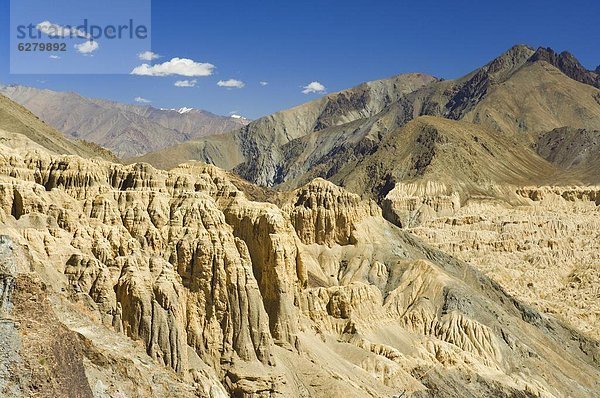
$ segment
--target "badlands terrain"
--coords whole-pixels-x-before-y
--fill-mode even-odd
[[[422,74],[409,74],[364,84],[255,121],[236,130],[186,142],[122,162],[97,143],[70,140],[6,97],[0,97],[0,392],[6,397],[393,397],[598,397],[600,382],[600,79],[569,54],[517,45],[489,63],[459,80],[443,80]]]

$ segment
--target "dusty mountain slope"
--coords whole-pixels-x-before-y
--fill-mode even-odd
[[[577,129],[564,127],[540,134],[535,137],[534,148],[539,155],[565,170],[570,170],[577,174],[583,175],[586,181],[593,184],[600,184],[600,130]]]
[[[369,91],[369,99],[381,94],[378,107],[370,107],[371,113],[355,112],[360,100],[348,99],[348,94],[327,100],[331,105],[324,111],[322,99],[255,121],[242,130],[206,140],[195,141],[144,156],[141,160],[169,169],[184,160],[199,159],[234,171],[248,180],[261,185],[294,188],[316,176],[342,182],[341,174],[356,166],[362,159],[375,151],[383,137],[419,115],[429,115],[470,122],[508,134],[526,133],[522,143],[526,148],[529,136],[565,126],[576,128],[600,129],[600,90],[589,82],[596,72],[586,71],[570,53],[557,55],[547,49],[536,50],[520,45],[512,48],[489,63],[460,79],[443,81],[432,80],[409,90],[396,91],[396,96],[391,96],[388,91]],[[326,113],[334,123],[320,123],[321,111]],[[347,119],[347,114],[356,116]]]
[[[378,198],[384,197],[394,185],[400,182],[427,181],[445,182],[448,189],[458,192],[463,196],[489,194],[491,187],[505,184],[524,185],[554,181],[561,176],[560,169],[536,154],[533,150],[523,144],[523,139],[516,135],[503,133],[475,124],[429,116],[421,116],[385,136],[376,151],[362,159],[356,166],[348,170],[341,170],[332,180],[339,183],[352,191]]]
[[[73,377],[58,385],[44,384],[38,396],[63,396],[85,382],[92,392],[133,396],[170,393],[180,396],[240,396],[387,397],[407,392],[416,397],[562,397],[593,397],[600,387],[600,348],[597,342],[511,298],[500,286],[466,264],[429,247],[383,219],[378,205],[320,179],[289,193],[281,193],[277,205],[251,201],[231,183],[228,174],[212,166],[191,162],[167,172],[142,164],[123,166],[104,161],[52,155],[43,149],[1,147],[0,155],[0,222],[2,237],[2,285],[11,287],[2,295],[3,327],[12,328],[10,336],[18,342],[40,344],[52,338],[40,326],[32,325],[35,336],[18,328],[12,307],[26,309],[31,293],[46,304],[37,307],[53,326],[72,339],[79,335],[84,344],[73,343]],[[48,352],[45,364],[32,363],[16,345],[8,345],[15,376],[2,386],[4,392],[34,393],[39,373],[58,377],[61,350]],[[145,360],[125,338],[135,339],[150,357]],[[38,294],[36,277],[46,285],[45,295]]]
[[[569,126],[577,128],[598,128],[600,124],[600,90],[589,85],[578,82],[564,75],[560,70],[544,61],[527,62],[506,81],[494,87],[489,92],[478,104],[475,108],[460,117],[465,120],[486,125],[501,131],[510,132],[542,132],[565,126]]]
[[[116,158],[108,151],[101,148],[94,144],[82,141],[71,141],[67,139],[60,133],[40,120],[28,110],[0,94],[0,130],[4,130],[4,137],[7,137],[7,132],[19,134],[26,137],[50,151],[59,154],[69,154],[78,155],[84,157],[94,157],[98,156],[110,160],[116,160]]]
[[[74,93],[66,93],[21,86],[0,86],[0,92],[27,108],[47,123],[65,134],[69,138],[86,140],[110,149],[120,157],[132,157],[189,140],[233,130],[246,124],[245,120],[215,115],[205,111],[193,109],[171,110],[162,110],[147,106],[128,105],[110,101],[86,98]]]

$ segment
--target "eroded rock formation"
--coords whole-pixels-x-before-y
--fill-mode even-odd
[[[20,278],[36,278],[47,287],[43,305],[35,310],[47,315],[74,346],[73,382],[52,391],[59,396],[79,383],[94,396],[120,393],[129,396],[162,395],[166,390],[179,396],[221,397],[228,394],[241,397],[324,396],[389,396],[407,391],[416,397],[453,396],[458,389],[472,395],[513,396],[523,395],[592,397],[600,379],[598,343],[513,299],[498,285],[469,266],[427,246],[385,220],[378,206],[321,179],[274,199],[280,205],[250,201],[227,173],[212,166],[190,162],[166,173],[144,164],[125,166],[102,161],[54,155],[37,148],[2,148],[0,159],[0,231],[11,238],[24,265],[15,274],[17,291]],[[406,185],[405,196],[449,196],[419,203],[433,207],[432,220],[462,209],[442,186],[430,186],[422,191]],[[2,298],[10,294],[12,273],[2,272]],[[27,300],[22,296],[15,305],[27,306]],[[23,354],[15,344],[11,353]],[[42,338],[45,332],[32,326]]]

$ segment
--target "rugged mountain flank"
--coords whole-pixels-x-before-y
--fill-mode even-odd
[[[521,143],[522,139],[515,135],[498,132],[476,124],[428,116],[421,116],[387,135],[373,153],[367,156],[338,181],[353,191],[364,193],[375,198],[384,196],[387,192],[385,184],[426,180],[445,181],[449,188],[467,196],[471,194],[484,194],[490,185],[510,184],[521,185],[546,181],[560,173],[558,169]]]
[[[320,132],[326,132],[332,129],[343,129],[341,140],[345,139],[343,135],[352,133],[354,124],[358,121],[366,121],[380,113],[403,96],[437,79],[421,74],[406,74],[383,80],[366,83],[348,90],[331,94],[317,100],[257,120],[239,130],[219,136],[214,136],[198,141],[194,141],[143,156],[131,161],[144,161],[165,168],[171,168],[182,162],[192,159],[203,160],[229,170],[235,169],[239,174],[260,185],[272,186],[283,182],[286,176],[281,171],[289,162],[283,147],[294,140]]]
[[[600,130],[575,129],[573,128],[564,127],[540,134],[534,143],[534,147],[538,154],[561,168],[583,176],[584,180],[589,183],[596,184],[600,184]]]

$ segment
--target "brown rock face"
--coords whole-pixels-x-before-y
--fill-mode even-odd
[[[597,70],[595,71],[590,71],[583,67],[573,55],[566,51],[557,54],[553,49],[540,47],[531,58],[530,62],[541,61],[545,61],[556,67],[569,77],[582,83],[590,85],[595,87],[600,88],[600,77]]]

